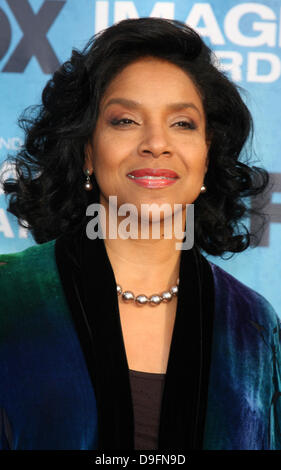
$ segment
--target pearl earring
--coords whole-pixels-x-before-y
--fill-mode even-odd
[[[84,174],[86,175],[86,180],[84,184],[84,189],[87,191],[91,191],[93,188],[93,186],[90,180],[90,172],[88,168],[84,170]]]
[[[203,184],[200,191],[201,193],[205,193],[207,191],[207,187]]]

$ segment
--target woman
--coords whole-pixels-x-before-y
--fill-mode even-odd
[[[1,370],[2,448],[19,449],[280,449],[280,361],[278,316],[266,299],[205,258],[200,251],[215,255],[246,250],[252,236],[240,221],[254,210],[247,207],[244,198],[262,192],[268,184],[268,173],[241,161],[241,151],[251,131],[251,117],[236,88],[213,63],[212,53],[193,30],[180,22],[153,18],[142,18],[123,21],[98,34],[81,53],[74,51],[70,60],[62,65],[45,87],[40,108],[20,121],[26,132],[26,143],[16,159],[17,179],[4,182],[5,193],[11,196],[9,210],[28,226],[38,244],[22,252],[1,256]],[[167,204],[173,208],[172,217],[159,213],[160,237],[139,237],[140,229],[137,225],[137,237],[125,237],[126,228],[112,236],[112,195],[117,201],[117,227],[122,227],[130,203],[134,207],[133,222],[139,222],[143,204]],[[165,221],[173,219],[184,229],[190,204],[194,204],[194,245],[183,250],[184,234],[180,237],[182,250],[177,249],[178,239],[174,232],[170,238],[165,235]],[[98,234],[96,238],[88,216],[95,214],[93,207],[101,207]],[[151,230],[156,222],[149,213],[141,217]]]

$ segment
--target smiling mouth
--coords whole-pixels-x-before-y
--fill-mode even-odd
[[[158,180],[172,180],[176,179],[176,177],[172,177],[158,176],[150,176],[152,175],[139,176],[139,177],[129,174],[127,176],[132,179],[143,180],[143,179]]]

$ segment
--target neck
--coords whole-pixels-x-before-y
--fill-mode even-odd
[[[179,275],[181,253],[180,246],[184,235],[185,219],[185,210],[177,214],[173,221],[180,221],[182,232],[182,238],[178,237],[180,232],[177,231],[177,238],[173,229],[171,238],[166,238],[165,219],[159,220],[159,236],[153,238],[153,229],[156,226],[150,220],[148,224],[149,231],[149,235],[147,239],[142,237],[140,220],[138,225],[137,238],[125,238],[121,235],[127,233],[124,229],[124,217],[117,216],[117,228],[116,237],[109,236],[109,228],[110,218],[109,207],[103,204],[106,212],[106,225],[103,229],[105,247],[115,275],[116,282],[122,285],[127,289],[154,291],[164,289],[175,283]]]

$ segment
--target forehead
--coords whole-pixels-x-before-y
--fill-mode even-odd
[[[193,100],[203,111],[203,106],[200,94],[187,72],[175,64],[163,59],[151,57],[145,57],[137,60],[124,67],[113,79],[108,86],[102,98],[102,104],[106,103],[107,99],[117,96],[123,96],[145,102],[147,100],[160,103],[171,100],[178,101],[188,98]]]

